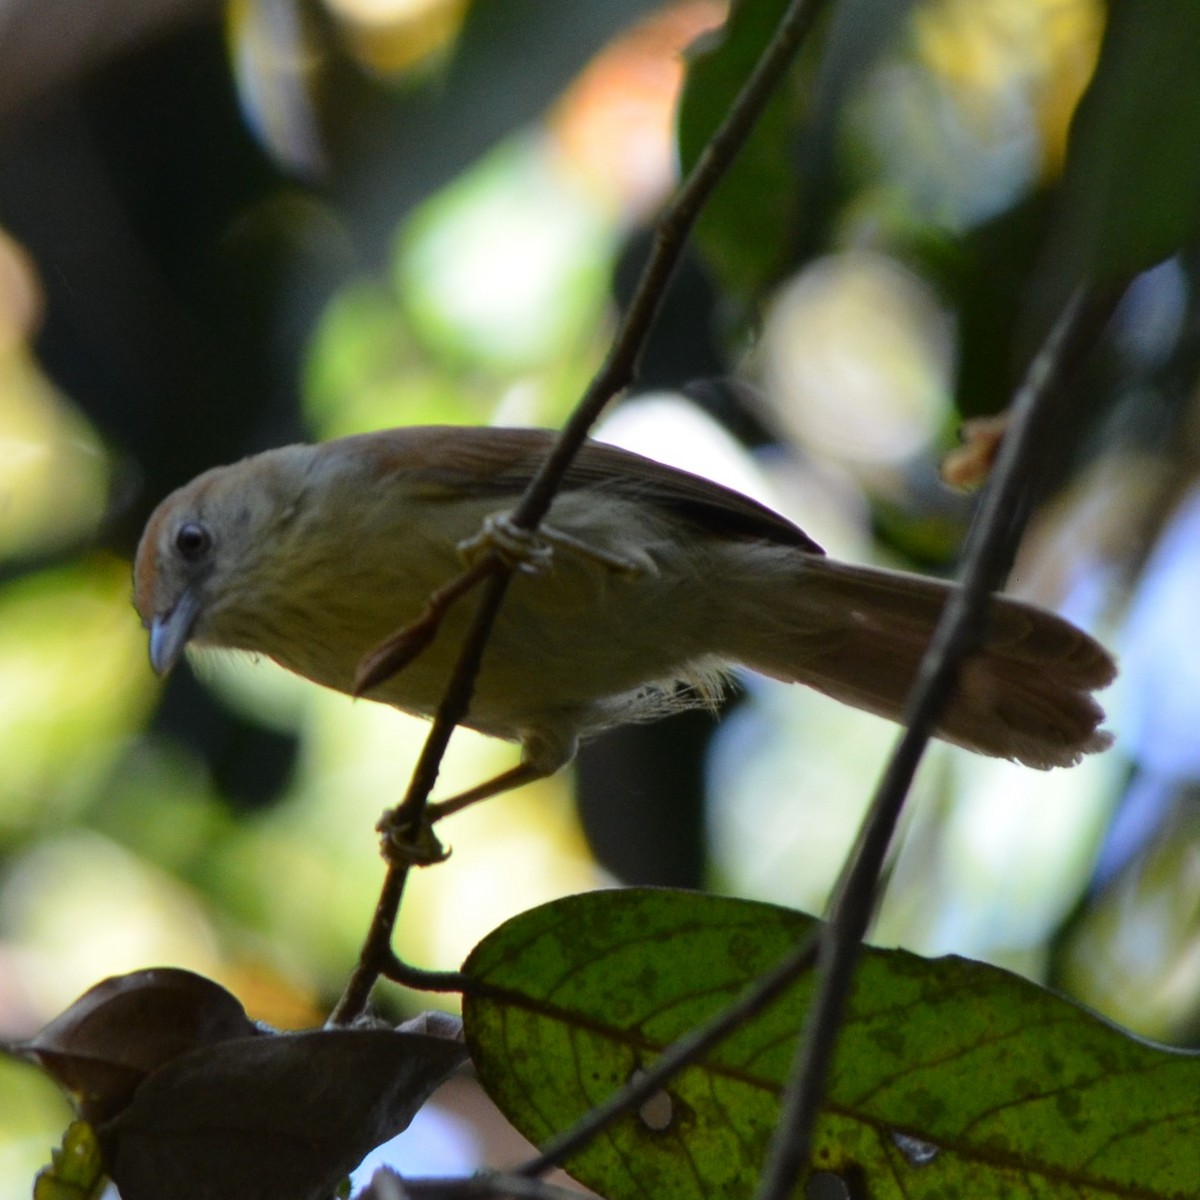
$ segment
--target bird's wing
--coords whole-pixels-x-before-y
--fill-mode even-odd
[[[356,443],[355,453],[368,453],[379,473],[402,472],[408,480],[426,482],[431,489],[458,492],[469,486],[477,494],[493,494],[499,499],[520,495],[558,437],[554,430],[500,427],[415,426],[392,429],[343,440]],[[822,548],[790,520],[749,497],[704,478],[605,443],[586,441],[565,474],[563,489],[597,489],[662,508],[705,529],[732,537],[748,537],[794,546],[810,553],[823,554]]]

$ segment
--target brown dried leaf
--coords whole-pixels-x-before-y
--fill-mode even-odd
[[[112,1118],[124,1108],[139,1085],[152,1072],[185,1052],[221,1041],[251,1036],[259,1032],[235,997],[212,980],[179,968],[154,968],[108,979],[94,986],[29,1041],[16,1048],[17,1053],[33,1060],[76,1097],[82,1117],[94,1125]]]
[[[399,1133],[441,1081],[463,1061],[466,1051],[460,1039],[384,1029],[350,1028],[236,1039],[188,1053],[151,1075],[137,1091],[129,1107],[99,1131],[109,1172],[125,1200],[226,1200],[233,1196],[266,1200],[325,1200],[371,1149]]]
[[[1008,411],[995,415],[970,419],[964,422],[960,431],[961,446],[948,453],[943,460],[941,468],[941,479],[948,485],[957,489],[971,491],[982,485],[990,472],[1009,423],[1010,417]]]

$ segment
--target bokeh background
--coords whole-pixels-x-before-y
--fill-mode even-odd
[[[384,708],[324,693],[263,663],[204,658],[157,682],[129,596],[130,562],[143,521],[161,496],[203,469],[273,445],[407,423],[559,424],[598,364],[649,244],[652,223],[722,101],[719,86],[682,87],[686,68],[713,49],[727,6],[719,0],[153,0],[10,0],[0,6],[0,1037],[30,1032],[105,975],[168,962],[212,975],[275,1025],[318,1024],[348,976],[383,876],[372,825],[401,794],[425,728]],[[974,504],[937,475],[963,418],[1001,410],[1045,322],[1036,282],[1053,241],[1070,120],[1094,70],[1108,13],[1100,0],[844,0],[802,58],[737,186],[719,198],[669,295],[634,394],[612,410],[599,435],[734,484],[792,515],[835,555],[950,573]],[[1123,674],[1106,698],[1118,746],[1075,770],[1042,775],[935,746],[922,769],[874,937],[930,954],[952,951],[995,961],[1053,983],[1142,1033],[1186,1044],[1200,1032],[1200,650],[1196,256],[1185,250],[1137,279],[1085,379],[1012,575],[1011,590],[1066,613],[1117,649]],[[445,828],[453,858],[414,880],[401,920],[400,950],[416,963],[448,969],[506,915],[566,892],[630,881],[713,888],[820,911],[895,732],[883,723],[800,691],[749,678],[718,720],[697,712],[596,741],[571,771],[457,817]],[[0,1198],[23,1195],[67,1114],[61,1097],[30,1070],[0,1063]],[[454,1097],[407,1142],[410,1167],[467,1166],[494,1133]],[[512,764],[514,749],[460,733],[442,776],[447,793]],[[412,999],[386,992],[379,1001],[399,1015]]]

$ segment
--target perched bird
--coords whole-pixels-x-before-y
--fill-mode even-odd
[[[732,665],[809,686],[856,707],[896,720],[952,585],[930,578],[832,561],[800,528],[766,507],[722,486],[611,446],[589,441],[578,454],[531,550],[530,570],[515,573],[486,650],[466,725],[523,746],[520,767],[463,795],[464,802],[552,772],[571,760],[580,740],[606,728],[716,699]],[[262,653],[310,680],[351,695],[363,656],[420,613],[430,595],[462,570],[462,551],[488,519],[512,509],[556,435],[537,429],[411,427],[277,449],[205,473],[164,499],[147,524],[135,565],[136,607],[150,633],[150,662],[159,674],[171,669],[188,643]],[[1111,743],[1092,692],[1114,679],[1114,661],[1095,640],[1054,614],[999,595],[992,600],[983,647],[967,661],[937,736],[975,751],[1043,769],[1071,765]],[[441,699],[474,606],[468,602],[452,609],[435,641],[411,664],[370,691],[371,698],[428,718]]]

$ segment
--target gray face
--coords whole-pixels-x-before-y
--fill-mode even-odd
[[[249,604],[263,574],[274,560],[270,550],[278,543],[282,523],[293,513],[307,447],[292,447],[209,471],[166,498],[150,518],[137,553],[134,572],[135,604],[145,626],[150,630],[150,664],[162,675],[175,665],[189,641],[236,645],[223,631],[238,608]]]

